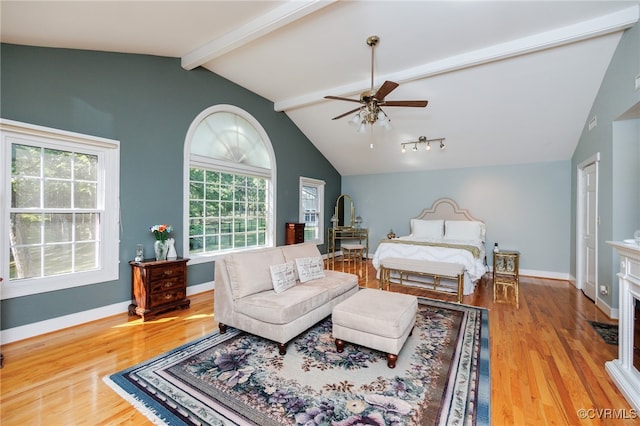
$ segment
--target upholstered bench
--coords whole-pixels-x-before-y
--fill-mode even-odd
[[[412,259],[394,258],[385,258],[380,261],[380,288],[388,290],[390,286],[391,274],[393,271],[399,275],[399,284],[403,285],[406,282],[411,283],[428,284],[421,281],[414,281],[410,279],[410,275],[428,276],[433,278],[433,287],[429,290],[450,294],[453,292],[449,291],[445,291],[441,285],[441,278],[457,280],[456,298],[458,303],[462,302],[464,287],[464,274],[465,268],[463,264]]]
[[[414,327],[417,309],[417,297],[409,295],[384,291],[375,289],[361,289],[352,296],[336,305],[332,312],[333,335],[338,353],[343,352],[345,341],[387,353],[387,364],[389,368],[394,368],[400,351]]]

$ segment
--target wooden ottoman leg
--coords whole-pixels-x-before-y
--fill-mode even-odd
[[[335,341],[336,349],[338,353],[342,353],[344,349],[344,345],[345,343],[343,340],[339,339],[335,339]]]
[[[281,355],[285,355],[286,353],[286,351],[287,343],[278,343],[277,345],[279,350],[279,354]]]
[[[395,368],[398,356],[394,354],[387,353],[386,358],[387,356],[387,363],[388,367],[392,369]]]
[[[219,323],[219,330],[221,334],[225,334],[227,330],[227,326],[225,324],[221,323]]]

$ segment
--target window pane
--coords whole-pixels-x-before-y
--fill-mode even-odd
[[[16,208],[36,208],[40,207],[40,185],[41,181],[40,179],[26,178],[19,177],[12,179],[12,198],[11,207]]]
[[[99,266],[97,261],[98,257],[98,244],[95,242],[91,243],[80,243],[76,244],[75,271],[85,271],[97,269]]]
[[[76,214],[75,219],[75,241],[94,241],[98,240],[99,219],[99,215],[94,213],[88,214]]]
[[[47,178],[71,179],[72,163],[72,154],[69,152],[51,149],[44,149],[44,176]]]
[[[41,277],[41,247],[14,247],[10,252],[10,279],[34,278]]]
[[[71,244],[56,244],[52,245],[44,245],[44,272],[46,276],[63,274],[72,272],[73,259],[72,246]]]
[[[71,182],[67,181],[51,180],[45,180],[44,187],[44,208],[71,208]]]
[[[45,244],[50,243],[67,242],[72,241],[72,234],[73,218],[71,214],[44,214],[44,234],[45,238],[44,240]]]
[[[74,208],[93,209],[97,208],[97,183],[81,182],[75,183],[74,198]]]
[[[14,144],[12,146],[12,174],[16,176],[22,176],[41,177],[41,148],[37,147]]]
[[[190,253],[200,253],[204,252],[204,238],[202,237],[190,237],[189,240],[189,247]]]
[[[11,233],[10,237],[12,246],[18,246],[36,244],[40,244],[42,241],[42,216],[40,213],[16,214],[15,213],[10,215],[11,227]]]
[[[96,182],[98,179],[97,177],[98,173],[98,157],[94,155],[82,154],[76,153],[74,160],[74,175],[75,179],[80,180],[92,181]]]
[[[190,199],[195,199],[200,200],[204,198],[204,184],[201,182],[195,182],[191,181],[189,186],[190,190]]]
[[[203,226],[203,220],[201,219],[191,219],[190,222],[189,234],[192,235],[202,235],[204,231]]]

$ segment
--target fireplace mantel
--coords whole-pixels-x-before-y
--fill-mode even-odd
[[[605,368],[622,393],[633,408],[640,411],[640,370],[633,365],[635,300],[640,301],[640,246],[623,242],[606,242],[616,249],[620,256],[620,271],[617,275],[619,280],[619,334],[618,359],[613,360],[605,363]],[[635,342],[636,347],[640,342]]]

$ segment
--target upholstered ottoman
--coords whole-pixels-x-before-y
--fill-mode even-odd
[[[333,335],[338,353],[343,351],[345,341],[387,353],[387,363],[389,368],[395,368],[398,355],[404,344],[414,327],[417,309],[417,297],[409,295],[373,289],[362,289],[347,299],[335,306],[332,313]]]

